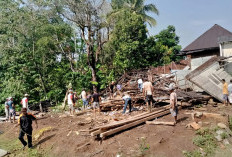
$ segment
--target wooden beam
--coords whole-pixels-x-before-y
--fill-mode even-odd
[[[154,115],[150,115],[150,116],[136,121],[129,124],[124,125],[119,127],[105,132],[100,134],[101,139],[102,138],[105,138],[106,137],[114,134],[127,129],[138,125],[143,123],[149,120],[151,120],[161,116],[163,116],[170,113],[170,111],[168,110],[161,112]]]
[[[150,124],[157,125],[168,125],[173,126],[176,124],[173,122],[168,122],[154,121],[146,121],[146,124],[152,125]]]

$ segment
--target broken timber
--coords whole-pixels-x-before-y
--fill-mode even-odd
[[[173,122],[168,122],[154,121],[146,121],[146,124],[152,125],[150,124],[157,125],[168,125],[173,126],[176,124]]]
[[[130,128],[137,126],[146,122],[147,121],[152,120],[159,117],[164,116],[170,113],[169,109],[170,107],[170,105],[168,105],[164,107],[163,106],[160,110],[152,112],[151,113],[147,112],[146,114],[142,114],[138,116],[133,117],[129,119],[125,120],[115,123],[102,126],[91,130],[91,136],[95,136],[94,137],[98,135],[103,139],[104,139],[108,136],[112,135]],[[179,109],[182,107],[178,107]]]

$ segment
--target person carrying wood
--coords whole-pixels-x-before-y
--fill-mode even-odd
[[[174,122],[176,125],[177,121],[178,108],[177,103],[177,95],[175,91],[175,87],[170,87],[169,92],[170,90],[170,104],[171,108],[170,106],[170,112],[171,114],[174,118]]]
[[[99,109],[100,107],[101,98],[99,94],[95,91],[94,90],[94,94],[92,95],[92,99],[94,114],[95,119],[96,117],[96,110],[97,108],[99,112],[101,110]]]
[[[68,105],[69,107],[70,115],[74,115],[74,108],[75,104],[74,95],[72,90],[69,90],[68,99]]]
[[[123,112],[121,113],[125,114],[127,106],[129,105],[129,114],[132,110],[132,104],[131,106],[132,102],[131,104],[131,98],[129,94],[125,92],[123,97],[121,98],[124,100],[125,104],[124,105]]]
[[[145,100],[146,102],[148,111],[151,112],[152,102],[153,102],[153,98],[152,94],[154,90],[154,87],[153,87],[151,82],[149,81],[147,81],[143,83],[143,96],[145,96]]]
[[[229,95],[228,89],[228,85],[225,80],[226,79],[222,79],[223,87],[223,92],[222,90],[223,94],[223,97],[224,105],[226,105],[227,107],[228,103],[228,93]]]
[[[27,113],[27,108],[22,108],[21,110],[22,114],[20,116],[18,120],[18,125],[20,125],[20,128],[19,139],[23,145],[23,150],[28,144],[28,148],[32,148],[32,132],[33,130],[32,125],[32,121],[35,121],[35,125],[37,129],[38,127],[36,117],[32,114],[31,113]],[[26,134],[27,136],[27,143],[24,139],[24,135]]]

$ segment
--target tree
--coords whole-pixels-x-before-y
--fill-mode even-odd
[[[56,3],[56,0],[54,3],[56,7],[58,12],[66,19],[72,23],[79,29],[81,33],[81,37],[85,44],[86,48],[87,59],[87,63],[92,72],[92,76],[93,90],[97,90],[96,84],[97,82],[97,74],[96,76],[97,70],[96,65],[97,65],[100,53],[102,49],[103,44],[107,42],[108,36],[106,32],[105,34],[106,29],[105,28],[106,24],[103,18],[102,19],[102,14],[101,10],[105,3],[105,1],[103,0],[97,0],[99,1],[91,0],[78,0],[80,1],[72,0],[66,0],[68,1],[63,1],[63,3]]]
[[[151,26],[155,26],[156,24],[156,20],[152,17],[146,14],[149,12],[159,15],[159,11],[158,10],[154,4],[149,4],[145,5],[145,0],[123,0],[125,1],[119,0],[112,0],[112,6],[113,10],[110,16],[114,18],[116,16],[122,12],[126,10],[128,11],[128,10],[135,14],[140,15],[141,15],[144,21],[149,22],[147,23]]]
[[[112,68],[119,74],[122,74],[122,72],[133,69],[144,67],[147,65],[146,58],[144,50],[144,43],[147,38],[146,32],[146,27],[143,20],[142,16],[136,14],[132,14],[128,11],[125,11],[111,33],[110,40],[107,44],[105,48],[105,53],[109,55],[107,56],[106,54],[107,59],[104,59],[109,61],[111,59],[113,66]]]
[[[1,37],[0,54],[1,61],[0,63],[2,70],[0,71],[1,79],[0,77],[1,95],[2,100],[7,97],[12,96],[16,97],[16,102],[18,102],[25,92],[26,93],[30,94],[31,103],[50,98],[56,92],[56,96],[65,92],[65,86],[66,82],[62,80],[64,75],[58,76],[56,72],[61,68],[65,69],[62,65],[66,65],[68,61],[58,62],[57,57],[61,52],[59,44],[71,38],[72,32],[71,27],[64,23],[62,19],[56,15],[51,13],[47,8],[39,6],[39,0],[34,3],[28,0],[24,2],[20,1],[8,0],[6,1],[1,1],[0,10],[0,33]],[[65,74],[66,72],[61,71],[60,74]],[[60,80],[54,83],[53,80]]]
[[[177,61],[181,58],[178,56],[177,55],[181,49],[181,46],[177,44],[179,44],[179,37],[176,35],[175,28],[174,26],[168,26],[167,29],[162,30],[160,33],[147,39],[146,43],[146,47],[147,59],[150,64],[154,66],[168,64],[172,61]]]

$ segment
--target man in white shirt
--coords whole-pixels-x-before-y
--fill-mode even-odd
[[[29,95],[27,94],[25,94],[23,99],[21,100],[22,108],[27,108],[27,112],[29,112],[30,111],[28,105],[28,99]]]
[[[143,96],[146,96],[146,101],[147,107],[149,112],[151,112],[152,102],[153,102],[153,98],[152,94],[154,89],[151,82],[150,81],[146,81],[148,82],[143,83]]]
[[[87,99],[87,95],[85,90],[83,89],[81,93],[81,97],[83,102],[83,107],[84,109],[87,108],[88,103]]]
[[[123,99],[125,103],[124,106],[123,110],[123,114],[125,114],[128,103],[129,105],[129,113],[130,113],[132,108],[131,103],[131,98],[129,94],[128,93],[124,93],[124,95],[122,99]]]
[[[70,89],[68,96],[68,105],[69,107],[70,115],[74,115],[74,108],[75,104],[73,91],[71,90]]]
[[[140,92],[142,92],[143,86],[143,82],[141,78],[139,79],[138,80],[138,87],[140,90]]]

